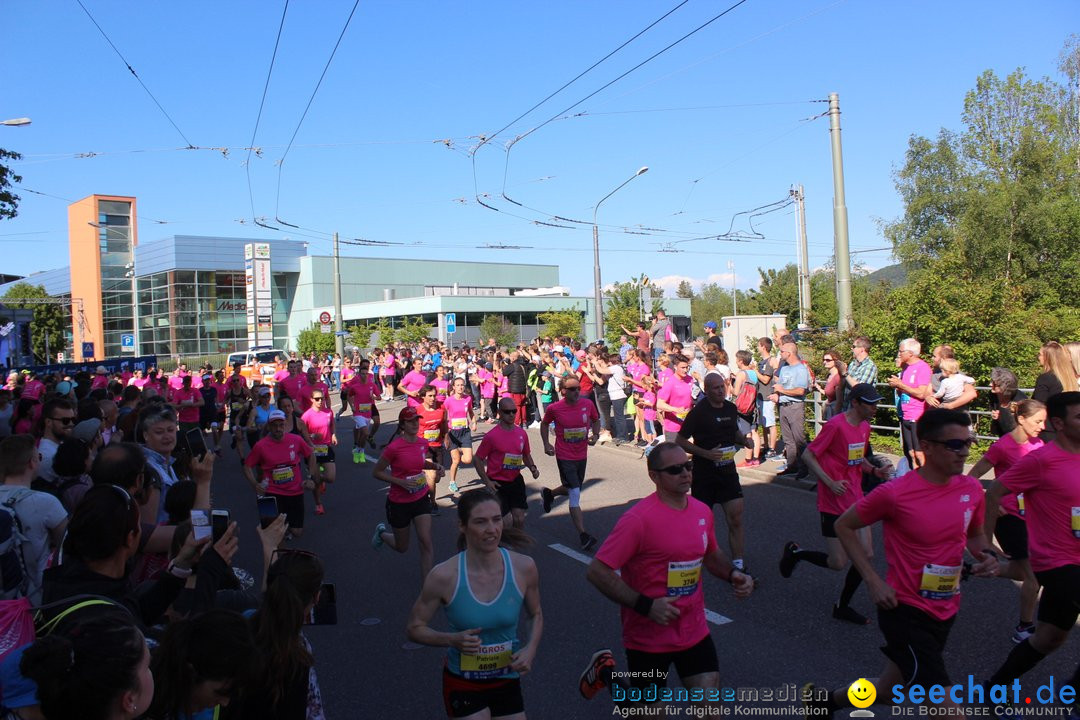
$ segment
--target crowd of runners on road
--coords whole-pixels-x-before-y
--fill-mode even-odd
[[[0,393],[0,611],[17,621],[43,602],[36,642],[0,655],[0,691],[11,718],[322,718],[321,695],[301,623],[320,598],[323,569],[317,556],[291,547],[305,532],[307,491],[317,517],[336,515],[327,489],[362,465],[390,489],[370,545],[405,553],[416,535],[421,588],[406,625],[412,641],[449,648],[443,678],[445,711],[455,718],[524,718],[521,677],[535,665],[544,626],[537,573],[525,529],[530,490],[538,490],[545,515],[564,499],[580,550],[594,553],[586,580],[621,608],[625,672],[608,649],[596,651],[577,684],[587,699],[608,687],[618,708],[662,707],[672,693],[653,687],[673,664],[692,703],[715,702],[722,672],[704,614],[703,571],[731,584],[735,598],[748,598],[758,585],[747,556],[759,564],[778,560],[782,579],[807,564],[845,573],[831,616],[861,626],[871,622],[852,602],[864,582],[886,645],[879,687],[949,685],[944,648],[967,576],[1004,576],[1020,583],[1012,651],[986,683],[986,702],[1001,702],[990,689],[1011,683],[1064,643],[1080,609],[1080,343],[1047,342],[1038,353],[1042,372],[1029,399],[1010,370],[996,367],[990,375],[992,432],[999,438],[965,475],[979,393],[947,344],[934,348],[927,363],[915,338],[900,342],[894,367],[879,370],[866,337],[824,353],[821,368],[810,368],[796,339],[783,328],[729,357],[711,321],[698,339],[681,343],[661,311],[654,322],[626,329],[617,347],[550,337],[500,350],[493,341],[453,349],[435,341],[336,356],[282,358],[269,383],[260,368],[212,368],[61,374],[11,373]],[[816,488],[822,542],[794,538],[773,548],[746,548],[739,468],[763,464]],[[233,450],[254,493],[276,509],[257,531],[265,561],[260,578],[241,577],[228,566],[238,543],[235,522],[211,535],[194,518],[210,512],[214,461]],[[656,490],[625,512],[603,542],[590,532],[586,513],[590,448],[598,444],[637,446]],[[882,408],[884,387],[892,388],[904,455],[896,467],[871,447],[871,423]],[[432,528],[450,498],[460,533],[458,555],[434,547]],[[846,687],[834,691],[806,688],[807,715],[826,716],[849,704]],[[807,443],[807,404],[816,392],[825,397],[825,422]],[[881,523],[887,571],[882,578],[872,560],[871,526]],[[539,475],[530,428],[557,467],[558,479]],[[379,431],[390,402],[396,411],[393,433]],[[713,506],[721,508],[727,543],[718,542]],[[978,479],[993,469],[987,492]]]

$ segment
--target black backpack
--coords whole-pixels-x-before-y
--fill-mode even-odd
[[[33,492],[30,488],[20,488],[8,496],[0,505],[0,600],[9,600],[25,596],[28,587],[29,577],[23,556],[22,544],[26,539],[21,522],[14,508],[18,502]]]

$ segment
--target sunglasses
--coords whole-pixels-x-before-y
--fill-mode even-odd
[[[834,362],[834,359],[832,358],[824,358],[823,361],[825,363],[830,363]]]
[[[671,475],[678,475],[684,472],[691,472],[693,468],[693,461],[685,461],[687,462],[656,469],[659,472]]]
[[[965,439],[951,439],[947,440],[925,439],[922,441],[938,444],[955,453],[959,453],[970,448],[974,444],[975,439],[970,437]]]
[[[317,401],[321,402],[324,398],[321,396],[312,396],[311,400],[314,401],[312,402]]]
[[[48,419],[54,422],[58,422],[65,426],[69,426],[75,424],[76,419],[73,417],[49,417]]]

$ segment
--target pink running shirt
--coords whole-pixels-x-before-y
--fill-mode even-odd
[[[1015,463],[1028,454],[1044,446],[1044,442],[1038,438],[1030,438],[1028,442],[1019,446],[1010,434],[1006,434],[993,443],[983,456],[995,469],[995,478],[1001,478]],[[1001,497],[1000,506],[1005,513],[1024,519],[1025,511],[1020,504],[1023,500],[1022,494],[1009,493]]]
[[[260,468],[262,479],[268,483],[267,493],[284,496],[294,496],[303,494],[302,478],[299,466],[300,461],[309,457],[313,452],[300,436],[287,432],[280,441],[276,441],[269,435],[258,441],[244,461],[245,466]]]
[[[664,411],[663,429],[667,432],[678,432],[682,427],[684,419],[693,405],[691,389],[693,384],[693,379],[688,375],[681,379],[673,373],[663,385],[657,394],[657,398],[665,402],[672,407],[683,408],[682,412],[675,413]]]
[[[848,488],[844,494],[839,496],[819,481],[817,491],[817,505],[819,512],[841,515],[849,507],[863,497],[861,464],[865,455],[871,429],[867,421],[852,427],[844,415],[840,414],[830,419],[821,429],[819,433],[808,446],[829,478],[834,481],[847,480]]]
[[[423,498],[428,492],[426,477],[423,471],[427,453],[427,443],[418,437],[415,442],[410,442],[400,435],[386,447],[380,459],[388,460],[391,475],[399,479],[409,479],[411,486],[416,488],[411,492],[396,484],[390,484],[389,501],[400,503],[409,503]]]
[[[542,423],[546,425],[555,422],[555,455],[558,460],[583,460],[587,458],[588,439],[591,425],[600,418],[595,406],[589,401],[580,399],[572,406],[565,400],[554,402],[546,408]]]
[[[1067,452],[1053,442],[1021,458],[999,480],[1010,491],[1024,494],[1030,562],[1033,570],[1039,572],[1069,565],[1080,565],[1080,455]]]
[[[506,431],[501,425],[497,425],[486,433],[475,455],[480,460],[487,459],[486,471],[490,479],[497,482],[512,482],[525,468],[525,456],[531,454],[528,434],[518,426]]]

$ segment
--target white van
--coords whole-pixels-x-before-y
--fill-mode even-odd
[[[288,358],[288,352],[280,349],[258,349],[230,353],[228,357],[226,372],[230,373],[234,363],[242,363],[241,375],[246,378],[251,379],[252,370],[258,363],[262,384],[273,384],[273,377],[277,369],[275,364],[279,359],[284,360]]]

